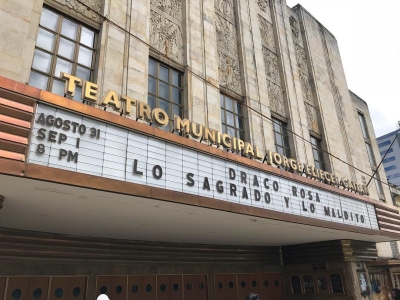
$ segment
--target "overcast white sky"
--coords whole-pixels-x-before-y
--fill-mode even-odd
[[[400,118],[400,23],[398,15],[400,8],[400,0],[383,0],[379,1],[367,0],[286,0],[287,5],[291,7],[300,4],[327,28],[337,38],[349,89],[368,103],[377,138],[396,129],[396,125]]]

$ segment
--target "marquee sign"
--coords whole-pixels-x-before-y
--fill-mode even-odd
[[[28,159],[32,163],[124,181],[197,195],[290,214],[373,229],[379,229],[373,205],[291,180],[282,178],[275,175],[167,142],[135,132],[68,112],[62,109],[39,104],[36,112]]]
[[[192,138],[201,142],[206,142],[212,145],[221,146],[225,149],[244,156],[265,162],[270,165],[281,166],[300,174],[304,173],[309,177],[319,180],[328,184],[337,186],[359,194],[368,195],[368,189],[366,185],[362,185],[345,178],[339,178],[334,174],[297,161],[274,152],[268,150],[265,155],[261,153],[257,146],[253,147],[250,143],[206,127],[186,119],[182,120],[179,116],[175,115],[173,120],[174,124],[174,131],[179,132],[184,136]],[[98,85],[81,79],[71,75],[61,72],[61,76],[65,81],[65,89],[64,91],[66,95],[74,96],[76,85],[83,88],[81,96],[82,100],[104,107],[109,107],[123,115],[132,115],[132,106],[136,107],[136,118],[160,127],[168,126],[170,120],[168,114],[163,110],[159,108],[152,109],[148,104],[123,95],[118,95],[114,90],[108,90],[102,98],[98,98]]]

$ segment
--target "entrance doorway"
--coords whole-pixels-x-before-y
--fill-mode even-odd
[[[260,299],[266,299],[283,300],[284,296],[281,273],[264,273],[260,274],[256,273],[254,274],[215,274],[215,299],[224,300],[232,299],[245,300],[247,295],[254,293],[259,295]]]
[[[23,300],[36,299],[59,300],[85,300],[86,298],[87,276],[55,277],[37,276],[35,277],[0,277],[0,295],[4,297],[5,300]],[[1,296],[0,299],[4,299]]]

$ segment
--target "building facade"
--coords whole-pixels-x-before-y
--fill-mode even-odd
[[[386,153],[386,157],[383,160],[383,164],[386,175],[389,182],[394,185],[399,186],[400,184],[400,175],[399,170],[400,166],[398,161],[400,153],[400,143],[396,136],[399,130],[394,131],[377,138],[379,148],[382,158]]]
[[[100,294],[106,294],[112,299],[243,299],[253,292],[265,299],[389,299],[390,291],[398,280],[393,242],[400,239],[400,215],[393,203],[384,170],[376,165],[381,159],[367,104],[348,89],[336,39],[325,27],[300,5],[290,9],[283,0],[30,0],[24,1],[0,0],[0,207],[0,299],[93,299]]]

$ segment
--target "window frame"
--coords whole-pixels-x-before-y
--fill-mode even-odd
[[[184,72],[166,63],[151,56],[149,56],[148,67],[149,65],[148,76],[148,89],[147,102],[152,109],[157,108],[161,108],[159,104],[159,99],[168,102],[169,110],[165,112],[169,115],[169,125],[159,128],[164,130],[168,129],[171,133],[173,129],[173,107],[176,106],[178,107],[180,112],[179,116],[183,117],[185,107],[184,94]],[[168,85],[168,99],[166,99],[159,94],[159,81],[163,83]],[[168,69],[168,83],[160,77],[160,66]],[[177,88],[180,92],[180,102],[179,104],[173,101],[173,88]],[[173,84],[173,71],[174,71],[180,75],[180,87]],[[149,86],[150,78],[155,79],[155,94],[151,92]],[[156,66],[156,74],[154,75],[150,74],[150,63],[151,61],[155,62]],[[155,107],[151,107],[149,99],[151,97],[155,97]]]
[[[323,167],[318,168],[326,172],[326,166],[323,154],[322,147],[322,140],[312,135],[310,135],[310,139],[313,152],[314,162],[314,163],[317,168],[317,163]],[[313,151],[316,151],[318,155],[318,158],[315,157],[315,152]],[[315,143],[313,141],[314,139]]]
[[[35,57],[35,52],[34,54],[30,71],[29,82],[33,72],[46,77],[47,79],[46,91],[53,93],[54,82],[57,81],[64,82],[60,76],[55,74],[58,58],[71,64],[71,75],[76,76],[77,66],[90,71],[90,77],[88,81],[94,82],[96,67],[97,53],[98,55],[97,47],[99,35],[98,30],[89,25],[47,5],[43,5],[42,10],[42,16],[45,9],[58,16],[56,31],[41,25],[39,20],[38,31],[36,36],[35,49],[51,56],[49,72],[47,73],[34,68],[33,64]],[[53,47],[52,52],[38,45],[38,38],[41,29],[54,36]],[[62,34],[62,28],[63,20],[67,20],[77,25],[75,40]],[[63,39],[74,44],[74,53],[72,58],[66,57],[59,53],[61,39]],[[90,67],[79,63],[78,60],[80,47],[92,51],[92,58]],[[83,27],[90,30],[94,35],[92,48],[86,45],[81,42],[81,36]],[[76,93],[74,97],[64,94],[64,97],[78,101],[82,99],[74,98],[78,95]]]
[[[222,92],[220,92],[220,108],[222,133],[229,134],[228,128],[232,128],[236,134],[232,137],[238,138],[244,141],[246,137],[246,133],[244,123],[244,108],[243,101],[237,99]],[[233,126],[227,123],[227,112],[233,114],[233,118],[234,124]],[[227,109],[226,104],[226,98],[232,100],[233,110]],[[242,128],[240,127],[240,118],[242,121]],[[238,107],[240,107],[240,112],[238,111]],[[223,100],[223,106],[221,105]],[[235,124],[238,122],[239,124]],[[238,134],[239,131],[239,136]]]
[[[292,157],[291,156],[291,151],[289,139],[289,136],[287,128],[288,124],[286,122],[282,121],[279,119],[272,117],[272,127],[273,131],[275,148],[276,152],[288,158]],[[282,145],[279,145],[277,142],[276,134],[277,136],[277,134],[281,135]],[[279,125],[280,131],[276,131],[275,127],[275,123]],[[282,154],[278,151],[278,147],[283,149],[283,154]]]

